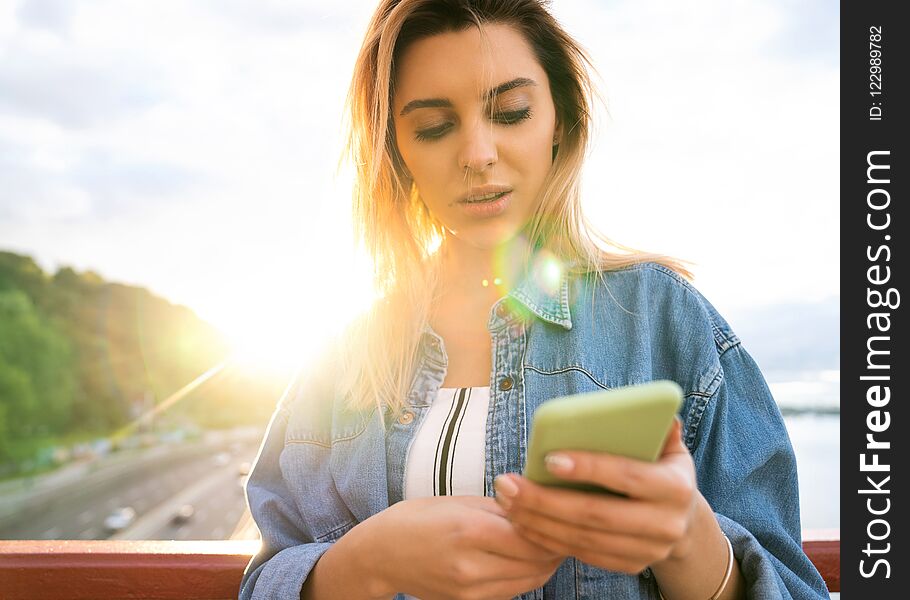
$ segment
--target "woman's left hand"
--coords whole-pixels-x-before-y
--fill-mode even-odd
[[[680,436],[681,424],[676,418],[657,462],[652,463],[604,453],[577,451],[562,451],[556,454],[569,458],[568,470],[556,468],[557,461],[547,460],[553,474],[570,481],[593,483],[621,493],[626,496],[593,493],[539,485],[518,474],[506,474],[496,479],[496,498],[519,533],[531,541],[561,555],[572,556],[592,566],[631,574],[635,574],[654,564],[669,558],[683,558],[690,550],[690,530],[699,502],[703,501],[697,487],[694,463]]]

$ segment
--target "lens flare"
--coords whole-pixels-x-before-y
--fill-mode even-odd
[[[558,294],[564,273],[564,267],[561,261],[549,251],[543,250],[535,257],[532,273],[536,285],[542,290],[549,294],[553,295]]]

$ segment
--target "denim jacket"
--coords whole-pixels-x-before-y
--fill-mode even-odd
[[[664,379],[676,381],[685,392],[681,413],[684,440],[694,459],[699,490],[712,506],[720,526],[731,541],[747,585],[748,599],[829,598],[824,582],[801,548],[796,462],[783,420],[759,369],[727,323],[691,284],[663,265],[644,263],[603,274],[603,279],[563,273],[552,286],[532,275],[492,307],[487,327],[492,337],[492,366],[486,436],[485,495],[493,496],[493,480],[498,474],[523,471],[530,421],[537,407],[548,398]],[[443,340],[428,327],[424,332],[405,412],[394,419],[389,411],[356,413],[344,409],[335,389],[331,359],[321,360],[291,386],[274,414],[247,484],[247,501],[262,538],[261,550],[251,559],[241,582],[240,599],[297,599],[305,579],[322,554],[352,527],[403,498],[404,471],[410,444],[445,376],[447,360]],[[610,572],[568,557],[544,586],[520,595],[520,599],[658,599],[657,583],[648,569],[636,576]]]

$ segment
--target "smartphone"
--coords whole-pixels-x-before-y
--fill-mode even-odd
[[[683,399],[682,389],[674,381],[659,380],[652,382],[607,390],[560,397],[546,401],[539,406],[533,417],[526,463],[523,474],[537,483],[581,490],[613,493],[605,488],[591,484],[566,481],[555,476],[546,469],[544,458],[549,452],[561,450],[580,450],[611,453],[652,462],[659,457],[665,439]]]

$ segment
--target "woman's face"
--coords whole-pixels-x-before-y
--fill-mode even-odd
[[[552,161],[552,150],[557,129],[555,110],[546,74],[522,35],[509,25],[492,24],[485,27],[488,46],[474,26],[458,33],[449,32],[421,39],[405,50],[399,64],[393,103],[394,124],[399,151],[428,209],[458,240],[478,248],[492,248],[515,237],[536,210],[542,185]]]

